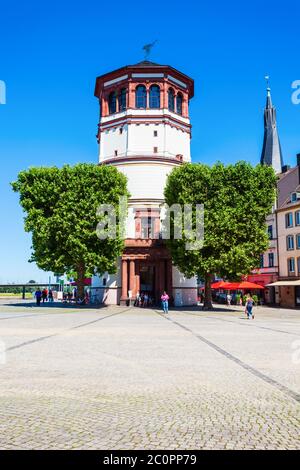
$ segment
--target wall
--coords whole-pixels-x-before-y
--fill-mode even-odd
[[[280,306],[283,307],[290,308],[294,308],[295,306],[295,288],[292,286],[280,286],[280,295],[279,293],[280,299]]]
[[[101,160],[113,158],[115,157],[115,150],[119,151],[118,152],[118,156],[126,155],[127,150],[128,126],[124,125],[122,128],[122,134],[120,131],[121,126],[117,128],[112,128],[105,131],[101,133],[100,146],[100,158]]]
[[[288,277],[288,269],[287,262],[288,258],[293,257],[295,258],[295,275],[300,276],[300,273],[297,269],[297,258],[300,257],[300,249],[296,249],[296,235],[300,233],[300,226],[295,226],[295,212],[300,210],[300,204],[296,204],[287,208],[283,211],[279,211],[277,216],[278,244],[278,249],[280,254],[279,259],[279,277]],[[286,228],[285,223],[285,215],[290,212],[294,213],[293,214],[293,227]],[[294,235],[294,250],[287,250],[286,239],[287,235]]]
[[[197,305],[197,281],[196,277],[187,278],[179,271],[177,267],[173,266],[172,271],[173,293],[174,303],[176,307],[185,306]]]
[[[128,180],[128,189],[131,195],[131,199],[142,199],[143,201],[151,199],[160,200],[164,199],[163,193],[167,176],[174,167],[175,165],[156,162],[131,162],[127,163],[121,163],[115,166],[127,176]]]
[[[115,150],[118,157],[141,155],[146,156],[155,156],[154,147],[157,147],[157,155],[165,157],[175,158],[178,154],[182,155],[185,161],[190,161],[190,134],[167,124],[144,124],[130,124],[108,129],[101,133],[100,144],[100,161],[115,158]],[[158,136],[153,136],[156,130]]]
[[[110,274],[106,272],[102,275],[96,275],[92,277],[92,295],[96,296],[98,302],[103,303],[108,305],[113,304],[118,304],[120,299],[121,290],[120,288],[121,284],[120,265],[120,258],[117,263],[118,265],[118,269],[116,274]],[[106,284],[104,287],[103,282],[104,277],[106,280]]]

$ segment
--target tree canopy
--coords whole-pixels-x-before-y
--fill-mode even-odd
[[[174,239],[172,235],[168,243],[174,263],[187,278],[196,275],[205,278],[205,308],[211,308],[211,294],[210,285],[213,274],[233,280],[251,272],[255,268],[259,267],[260,254],[268,248],[268,237],[266,229],[266,217],[271,211],[275,200],[276,190],[276,178],[273,168],[259,165],[254,167],[244,161],[226,166],[220,162],[211,167],[203,164],[185,164],[173,170],[168,177],[165,192],[165,199],[168,206],[179,203],[182,208],[185,204],[192,204],[194,212],[196,204],[204,204],[204,243],[202,249],[196,250],[186,250],[187,234],[183,231],[183,239]]]
[[[119,228],[120,215],[119,210],[119,197],[127,196],[127,178],[113,166],[86,164],[78,164],[74,166],[65,165],[61,168],[53,167],[34,167],[19,173],[17,181],[12,183],[13,191],[20,193],[20,204],[26,213],[25,220],[25,230],[32,233],[32,253],[31,262],[36,262],[39,268],[44,270],[63,273],[73,271],[77,272],[78,294],[82,297],[84,288],[84,278],[93,273],[95,269],[100,273],[107,271],[113,274],[116,270],[116,261],[123,249],[123,241]],[[100,204],[110,204],[115,208],[117,227],[115,238],[99,239],[96,232],[96,228],[99,221],[98,209]]]

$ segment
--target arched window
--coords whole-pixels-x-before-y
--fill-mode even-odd
[[[176,112],[181,115],[182,115],[182,106],[183,98],[181,93],[178,93],[176,99]]]
[[[118,98],[119,110],[120,112],[125,110],[126,108],[126,90],[124,87],[120,92]]]
[[[174,112],[175,108],[174,97],[175,94],[173,89],[171,87],[168,91],[168,109],[173,112]]]
[[[136,89],[136,108],[146,108],[147,104],[147,96],[146,87],[143,85],[138,85]]]
[[[158,85],[153,85],[150,87],[149,102],[149,107],[152,108],[160,108],[160,89]]]
[[[109,114],[117,113],[116,112],[116,96],[115,92],[111,92],[109,96]]]

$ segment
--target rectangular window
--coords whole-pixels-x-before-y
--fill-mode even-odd
[[[269,239],[273,239],[273,226],[271,225],[269,225],[267,231],[268,229],[268,235]]]
[[[296,237],[296,249],[300,249],[300,234],[297,234]]]
[[[260,255],[260,268],[263,268],[264,266],[264,255],[262,255],[264,254]]]
[[[158,147],[154,147],[154,153],[158,153]]]
[[[118,150],[114,150],[116,151],[114,152],[116,157],[118,154]]]
[[[287,249],[288,250],[294,250],[294,237],[293,235],[289,235],[286,237]]]
[[[288,261],[288,273],[290,273],[288,274],[295,273],[295,260],[294,258],[290,258],[286,261]]]
[[[295,225],[298,226],[300,225],[300,211],[296,211],[295,214]]]
[[[293,227],[293,215],[290,211],[290,213],[287,213],[285,216],[286,228]]]
[[[157,137],[158,133],[159,132],[155,130],[154,133],[154,137]]]
[[[155,222],[155,218],[153,217],[142,217],[141,220],[141,238],[147,239],[152,238],[154,238],[154,231],[155,227],[154,226]]]
[[[297,268],[298,276],[300,276],[300,257],[298,257],[297,260]]]
[[[269,253],[268,256],[269,265],[270,269],[272,267],[274,267],[274,253]]]

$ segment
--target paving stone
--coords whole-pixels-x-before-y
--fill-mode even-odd
[[[234,449],[300,449],[300,397],[300,365],[293,362],[293,342],[300,339],[300,315],[298,311],[264,308],[257,308],[254,322],[248,322],[239,308],[223,309],[209,313],[194,309],[171,311],[167,319],[154,310],[132,308],[110,307],[98,309],[55,308],[30,308],[30,304],[6,305],[3,299],[0,303],[0,338],[7,346],[6,363],[0,365],[0,449],[7,449]]]

